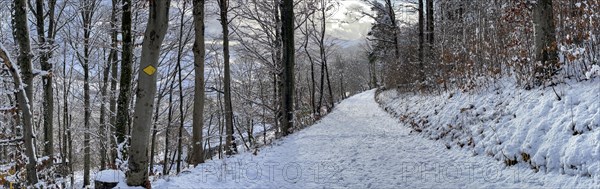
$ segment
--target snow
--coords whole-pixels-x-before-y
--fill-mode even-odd
[[[527,167],[522,165],[507,167],[501,162],[485,156],[476,156],[459,149],[448,149],[443,142],[428,140],[419,135],[411,134],[411,129],[380,108],[374,98],[375,91],[371,90],[357,95],[343,101],[331,113],[316,124],[280,140],[270,146],[264,147],[255,156],[248,152],[220,160],[212,160],[172,177],[164,177],[153,182],[153,188],[510,188],[527,188],[556,187],[565,188],[597,186],[598,178],[562,175],[554,172],[546,173],[540,172],[536,173]]]
[[[113,183],[124,182],[125,180],[125,175],[122,171],[118,170],[104,170],[99,172],[98,171],[95,175],[95,179],[93,180],[107,183]]]
[[[413,124],[413,128],[421,130],[421,135],[442,142],[449,148],[463,148],[466,154],[481,155],[511,164],[515,163],[538,171],[587,177],[600,177],[600,129],[600,84],[598,78],[583,82],[563,84],[550,88],[534,90],[526,90],[500,83],[495,90],[476,92],[472,94],[457,92],[449,92],[438,95],[427,95],[399,94],[394,91],[387,91],[378,96],[381,102],[386,109],[410,123],[416,120],[427,120]],[[562,97],[558,100],[557,94]]]
[[[586,77],[588,80],[596,76],[600,77],[600,66],[598,65],[592,65],[591,69],[585,73]]]
[[[33,69],[32,73],[34,74],[32,75],[41,76],[49,76],[50,74],[50,72],[48,71],[36,69]]]

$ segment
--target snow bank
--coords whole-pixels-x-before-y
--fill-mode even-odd
[[[600,175],[600,77],[585,82],[564,84],[552,88],[533,90],[526,90],[505,84],[511,82],[498,82],[491,90],[472,93],[450,92],[434,95],[401,94],[393,90],[382,91],[376,98],[384,109],[398,118],[415,132],[431,139],[443,141],[447,148],[463,148],[475,155],[486,155],[503,162],[507,165],[524,164],[537,171],[550,172],[591,177]]]

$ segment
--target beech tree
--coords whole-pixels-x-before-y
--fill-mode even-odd
[[[163,41],[168,27],[169,16],[170,0],[162,1],[149,1],[149,16],[142,46],[142,51],[140,63],[140,70],[138,78],[138,83],[136,91],[136,99],[133,120],[131,144],[129,153],[129,160],[127,178],[127,184],[130,186],[145,186],[149,187],[148,172],[148,149],[150,130],[152,122],[152,113],[156,88],[156,71],[158,64],[161,47]]]
[[[190,157],[190,164],[197,165],[204,162],[205,156],[204,158],[203,139],[204,113],[204,100],[205,96],[204,77],[205,42],[204,37],[204,0],[193,0],[193,9],[194,31],[195,33],[193,50],[194,56],[194,71],[195,75],[194,90],[193,115],[193,127],[191,144],[192,150]]]

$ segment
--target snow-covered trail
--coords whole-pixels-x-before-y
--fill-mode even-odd
[[[425,139],[418,135],[410,134],[410,130],[402,125],[381,109],[374,100],[374,91],[368,91],[354,96],[340,103],[333,112],[324,118],[317,124],[293,134],[271,146],[263,148],[256,156],[249,153],[245,153],[223,160],[210,161],[178,176],[159,180],[153,183],[154,188],[459,188],[467,188],[580,187],[597,187],[597,179],[576,177],[553,174],[536,173],[524,167],[516,166],[506,168],[503,163],[484,156],[471,156],[468,151],[455,149],[449,150],[440,143]]]

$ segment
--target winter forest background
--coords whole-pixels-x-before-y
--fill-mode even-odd
[[[128,185],[148,186],[148,176],[172,175],[208,159],[226,158],[241,151],[257,153],[259,148],[287,135],[316,123],[343,99],[369,89],[393,89],[403,93],[434,95],[450,91],[477,92],[507,84],[526,90],[548,89],[565,83],[584,82],[600,76],[600,40],[600,2],[595,0],[482,1],[440,0],[175,0],[169,1],[123,0],[0,0],[0,82],[0,184],[19,183],[53,188],[93,184],[89,174],[108,169],[128,170]],[[564,97],[555,91],[558,100]]]

